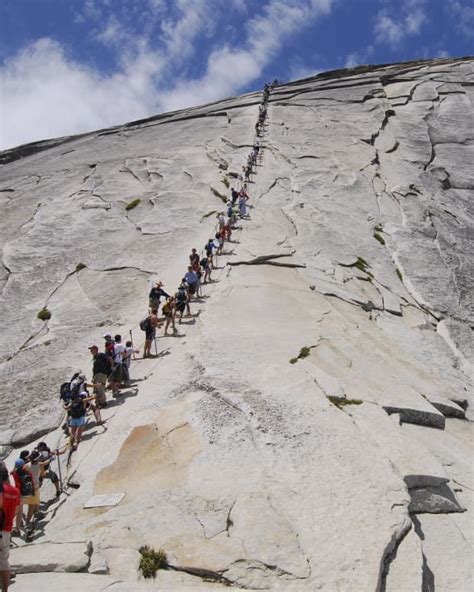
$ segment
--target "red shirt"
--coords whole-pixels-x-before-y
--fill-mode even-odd
[[[2,483],[4,484],[0,484],[0,491],[3,495],[3,505],[2,509],[4,513],[5,519],[3,530],[7,532],[11,532],[14,518],[16,514],[16,509],[20,502],[20,493],[18,489],[14,487],[7,483]]]

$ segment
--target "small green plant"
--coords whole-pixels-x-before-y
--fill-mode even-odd
[[[86,265],[83,263],[78,263],[76,266],[76,272],[80,272],[82,269],[86,268]]]
[[[220,199],[225,203],[227,203],[227,198],[217,190],[211,186],[210,189],[213,194]]]
[[[382,245],[385,245],[385,241],[383,237],[380,232],[376,231],[375,230],[373,235],[376,240]]]
[[[401,282],[403,282],[403,277],[402,273],[398,267],[395,270],[398,277]]]
[[[311,348],[312,349],[318,346],[317,345],[314,345],[310,346],[304,346],[301,348],[299,353],[297,357],[291,358],[289,361],[290,364],[295,364],[299,359],[303,359],[309,356],[311,352]]]
[[[215,214],[217,214],[217,211],[215,210],[213,210],[207,213],[202,216],[201,221]]]
[[[37,318],[43,321],[49,320],[51,317],[52,316],[51,313],[48,308],[44,307],[38,312],[37,317]]]
[[[379,223],[374,227],[374,231],[379,232],[383,232],[383,227],[381,223]]]
[[[130,211],[131,210],[138,206],[141,201],[140,198],[136,198],[127,204],[125,208],[126,211]]]
[[[371,266],[366,262],[366,260],[359,256],[358,256],[355,262],[350,264],[339,264],[343,267],[350,268],[356,268],[365,273],[373,277],[373,275],[366,269]]]
[[[348,399],[344,397],[331,396],[327,396],[328,400],[339,409],[341,409],[346,406],[349,405],[360,405],[364,402],[363,401],[358,399]]]
[[[168,569],[169,567],[166,554],[164,550],[160,549],[156,552],[152,547],[146,546],[139,547],[139,552],[141,556],[139,564],[139,568],[144,578],[156,578],[156,572],[160,569]]]
[[[230,184],[228,179],[229,178],[225,177],[221,180],[222,182],[226,187],[227,188],[229,188]]]
[[[49,340],[45,341],[44,344],[45,346],[49,346],[51,343],[51,341]]]

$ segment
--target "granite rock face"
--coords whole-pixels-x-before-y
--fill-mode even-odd
[[[262,154],[250,185],[250,219],[242,221],[200,302],[191,304],[195,317],[180,328],[182,338],[158,339],[159,358],[136,362],[132,375],[140,379],[138,395],[130,391],[104,412],[108,429],[83,442],[63,474],[82,484],[52,516],[43,533],[52,546],[92,540],[89,574],[51,574],[50,583],[68,581],[85,589],[146,589],[136,570],[142,544],[165,549],[170,565],[192,571],[159,571],[155,584],[165,590],[219,589],[226,581],[241,589],[299,590],[470,590],[472,586],[472,463],[474,236],[474,59],[408,63],[331,72],[272,89]],[[146,312],[149,281],[159,277],[172,292],[184,272],[191,246],[200,249],[214,233],[214,211],[220,211],[253,143],[260,93],[84,135],[23,147],[0,154],[0,188],[3,261],[1,445],[5,451],[36,438],[61,423],[57,386],[79,367],[91,375],[87,347],[109,329],[144,341],[137,325]],[[82,509],[91,494],[126,492],[120,505],[96,511]],[[301,266],[225,265],[272,254],[287,255],[279,261]],[[48,321],[35,318],[43,306],[52,313]],[[48,436],[53,445],[61,438],[55,431]],[[214,577],[214,584],[205,581],[202,570]]]

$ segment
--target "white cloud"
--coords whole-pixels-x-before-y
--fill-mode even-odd
[[[110,48],[115,48],[119,57],[117,71],[107,75],[68,57],[60,44],[48,37],[37,41],[0,66],[0,86],[2,90],[2,116],[0,136],[0,149],[32,141],[82,132],[118,124],[161,112],[212,101],[234,94],[258,78],[282,48],[287,40],[330,10],[333,0],[268,0],[258,12],[241,13],[239,45],[227,45],[217,48],[209,44],[205,73],[197,78],[176,77],[196,48],[194,42],[198,36],[209,33],[209,23],[218,7],[227,11],[227,0],[177,0],[173,6],[179,10],[172,26],[165,24],[158,43],[149,33],[139,36],[105,11],[109,0],[87,0],[85,4],[86,18],[94,19],[94,27],[101,26],[96,37]],[[232,0],[234,7],[249,8],[243,0]],[[150,0],[158,11],[162,9],[164,0]],[[132,9],[133,0],[122,0]]]
[[[365,50],[353,52],[349,54],[346,58],[344,66],[346,68],[352,68],[359,65],[363,64],[367,64],[374,53],[374,47],[370,44]]]
[[[446,6],[449,15],[455,22],[456,29],[466,38],[470,38],[474,37],[474,6],[473,2],[463,2],[459,0],[448,0]]]
[[[405,0],[400,6],[397,2],[398,11],[401,15],[396,18],[392,16],[390,8],[384,8],[378,12],[375,22],[374,30],[376,42],[380,44],[388,44],[394,48],[400,45],[406,37],[420,34],[422,25],[428,21],[425,9],[426,0]]]
[[[41,39],[5,64],[0,73],[0,85],[2,89],[2,121],[0,142],[2,148],[56,136],[83,132],[91,129],[109,126],[152,113],[155,107],[152,77],[159,65],[146,54],[141,54],[121,72],[108,77],[99,75],[95,70],[68,59],[60,45],[51,39]]]

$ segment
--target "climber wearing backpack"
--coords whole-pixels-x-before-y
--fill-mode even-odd
[[[175,309],[176,301],[175,297],[169,297],[165,303],[162,308],[162,312],[166,320],[164,330],[164,335],[167,336],[168,334],[167,330],[170,324],[172,325],[173,333],[177,333],[177,330],[175,326]]]
[[[111,359],[107,354],[100,352],[97,345],[90,345],[89,349],[93,359],[92,378],[94,385],[94,391],[96,404],[98,408],[107,407],[106,392],[106,386],[107,380],[111,372]]]
[[[191,316],[191,313],[189,303],[189,295],[187,291],[186,280],[183,278],[182,282],[177,291],[175,295],[176,303],[176,312],[180,314],[179,320],[179,324],[181,324],[182,318],[186,308],[188,316]]]
[[[76,450],[80,442],[84,428],[86,424],[86,415],[89,408],[93,410],[96,420],[97,425],[102,425],[102,421],[100,417],[100,411],[93,404],[95,397],[94,395],[90,396],[87,391],[87,386],[96,386],[94,385],[88,385],[85,381],[84,375],[80,375],[71,385],[71,391],[72,395],[70,401],[64,405],[68,415],[68,420],[71,449]]]
[[[156,328],[161,326],[158,322],[158,318],[156,314],[150,314],[144,319],[140,323],[140,329],[145,331],[145,340],[143,358],[151,357],[151,346],[156,337]]]
[[[15,461],[14,470],[11,472],[14,479],[15,487],[20,491],[20,503],[17,510],[16,521],[16,530],[18,534],[22,526],[23,518],[23,504],[31,505],[35,505],[36,501],[33,477],[24,460],[20,458]],[[26,524],[28,527],[28,522]]]

